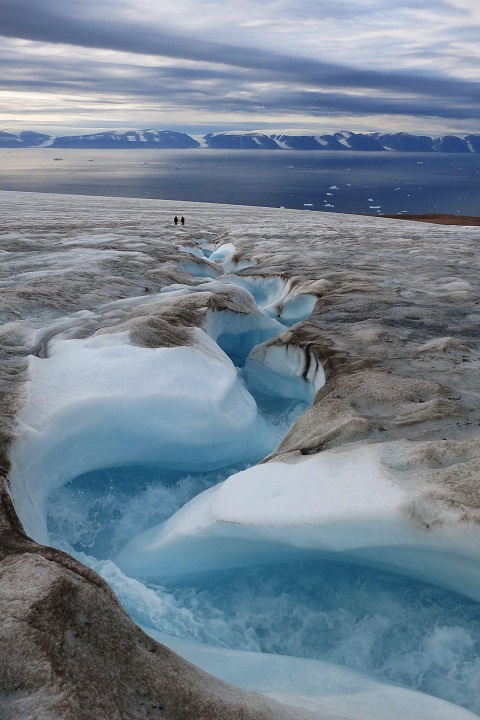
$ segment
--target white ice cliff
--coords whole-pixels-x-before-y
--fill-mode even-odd
[[[116,561],[129,575],[158,576],[235,567],[272,558],[276,561],[296,550],[340,555],[342,561],[346,559],[405,573],[460,592],[480,602],[480,530],[475,523],[462,523],[460,532],[458,513],[446,510],[438,523],[434,500],[429,503],[404,467],[412,453],[398,440],[393,447],[384,444],[327,450],[320,454],[288,463],[272,461],[237,474],[195,498],[161,526],[152,528],[132,539],[122,551]],[[428,533],[414,517],[417,507],[433,523]],[[464,449],[476,459],[480,450],[478,446]]]
[[[11,719],[106,717],[221,720],[320,719],[467,720],[480,714],[480,382],[478,229],[421,225],[402,221],[256,208],[254,223],[246,209],[185,203],[186,227],[174,227],[175,202],[0,193],[5,226],[0,234],[1,386],[3,393],[0,457],[5,489],[0,498],[0,695],[0,713]]]
[[[196,347],[142,348],[130,344],[127,333],[98,335],[87,339],[54,340],[50,343],[48,359],[32,357],[29,363],[28,398],[18,418],[22,428],[21,437],[12,454],[12,489],[16,508],[25,530],[38,542],[49,542],[45,524],[47,497],[56,487],[91,470],[117,465],[155,464],[173,469],[204,471],[262,457],[272,448],[273,438],[269,426],[258,416],[256,404],[239,380],[233,364],[202,331],[196,330]]]

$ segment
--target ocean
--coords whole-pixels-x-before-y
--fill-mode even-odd
[[[0,190],[11,190],[88,195],[169,199],[179,201],[179,212],[184,201],[275,207],[345,213],[389,214],[448,213],[480,216],[480,155],[428,153],[381,153],[310,151],[134,150],[65,150],[38,148],[30,149],[0,150]]]

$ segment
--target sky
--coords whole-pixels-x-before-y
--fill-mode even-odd
[[[29,129],[59,134],[102,129],[171,129],[200,134],[213,130],[310,131],[317,133],[347,129],[354,131],[403,131],[432,134],[480,133],[480,0],[181,0],[0,0],[0,129],[19,131]]]

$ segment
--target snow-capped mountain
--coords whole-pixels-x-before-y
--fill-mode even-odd
[[[405,152],[429,152],[435,150],[434,139],[429,136],[419,136],[401,132],[391,134],[372,133],[372,136],[382,145],[384,149]]]
[[[285,134],[272,136],[279,145],[284,149],[307,150],[342,150],[343,146],[334,135],[310,136],[286,135]]]
[[[31,131],[26,131],[19,134],[15,134],[4,131],[0,131],[0,148],[37,147],[50,142],[51,136],[38,133]]]
[[[464,137],[449,135],[438,137],[401,132],[395,133],[357,133],[346,131],[320,135],[267,134],[259,132],[234,131],[214,132],[205,135],[198,140],[183,132],[151,130],[131,130],[122,132],[116,131],[108,131],[91,134],[56,136],[27,131],[17,134],[0,130],[0,148],[25,148],[44,147],[82,149],[118,149],[141,148],[172,149],[189,149],[202,147],[213,149],[242,150],[314,150],[375,152],[380,151],[462,153],[480,153],[480,135],[471,134]]]
[[[18,135],[6,132],[0,132],[0,147],[12,148],[17,147],[30,147],[47,146],[57,148],[88,149],[122,149],[134,147],[144,147],[166,149],[176,149],[195,148],[199,147],[199,143],[187,134],[180,132],[151,130],[133,131],[122,132],[108,131],[91,134],[63,136],[52,136],[29,132],[24,132]]]
[[[182,149],[199,147],[199,143],[188,135],[182,132],[170,131],[144,130],[143,131],[107,132],[76,136],[60,136],[53,139],[51,146],[61,148],[79,148],[94,149],[98,148],[119,149],[134,147],[150,147],[166,149]]]
[[[216,149],[279,149],[280,147],[273,137],[260,133],[213,132],[205,136],[205,142],[208,147]]]
[[[480,153],[480,135],[470,135],[465,138],[450,135],[436,138],[427,136],[419,136],[401,132],[393,134],[374,133],[355,133],[347,131],[332,134],[314,135],[301,135],[279,134],[268,135],[260,133],[234,132],[216,132],[205,136],[205,143],[209,148],[233,149],[291,149],[295,150],[364,151],[368,152],[387,151],[412,152],[475,153]]]

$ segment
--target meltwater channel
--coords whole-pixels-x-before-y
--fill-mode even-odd
[[[97,571],[109,583],[127,612],[147,633],[168,643],[168,638],[221,648],[329,661],[388,679],[455,703],[480,714],[480,605],[460,595],[413,579],[302,550],[288,561],[267,563],[260,553],[256,565],[230,570],[154,578],[128,577],[115,563],[115,557],[132,537],[167,520],[192,498],[262,458],[252,457],[248,463],[204,472],[185,472],[148,465],[104,468],[84,474],[55,491],[48,500],[48,528],[53,544]],[[308,405],[307,400],[261,393],[243,368],[246,350],[229,337],[223,348],[237,364],[240,377],[257,402],[258,411],[273,430],[270,452]],[[255,297],[260,306],[264,300],[261,287]],[[205,246],[204,253],[208,258],[212,250]]]

